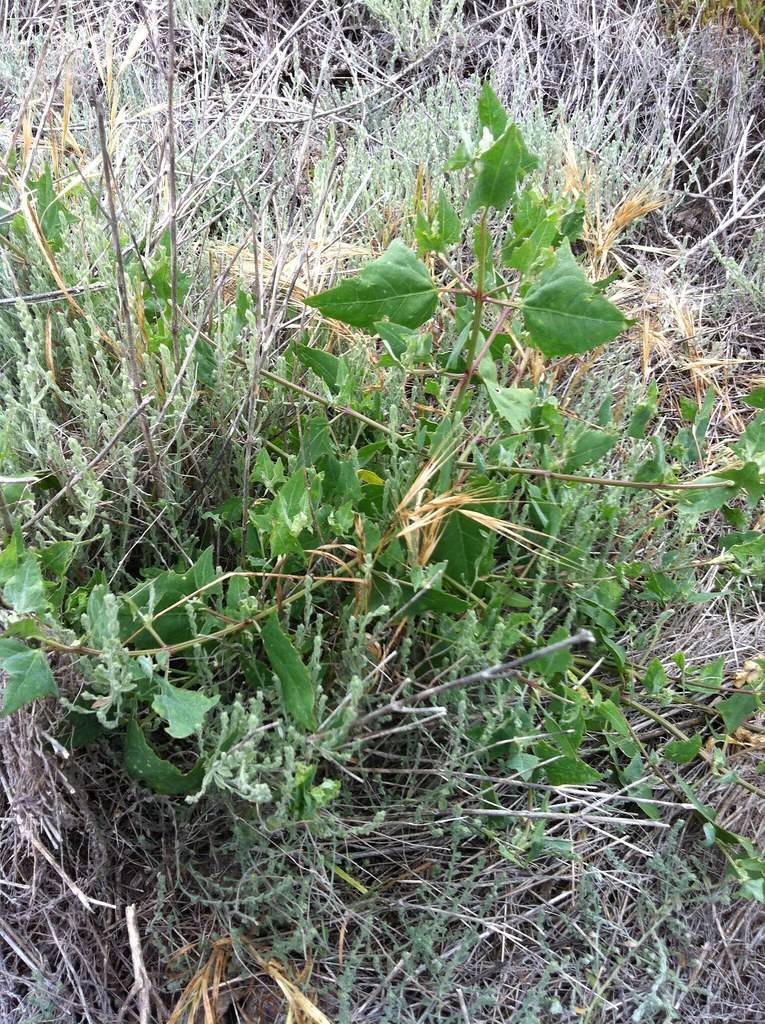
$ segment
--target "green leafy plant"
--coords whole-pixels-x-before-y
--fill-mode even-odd
[[[127,775],[161,793],[195,799],[220,789],[269,808],[269,823],[326,818],[340,791],[340,769],[362,754],[371,737],[456,717],[462,758],[521,783],[582,787],[609,780],[648,818],[659,815],[652,793],[660,780],[682,792],[681,766],[703,759],[712,771],[746,787],[725,759],[726,742],[763,704],[759,686],[732,694],[718,662],[690,671],[679,652],[674,667],[628,653],[624,642],[640,609],[662,614],[707,599],[683,550],[648,558],[642,538],[673,520],[680,530],[713,513],[737,522],[719,556],[732,584],[753,572],[762,553],[748,516],[765,491],[765,414],[755,415],[721,467],[697,479],[715,396],[683,405],[684,425],[668,448],[657,435],[651,459],[644,437],[660,403],[652,385],[622,423],[609,400],[577,417],[556,396],[548,378],[527,373],[530,357],[564,361],[615,340],[632,322],[606,295],[611,281],[590,281],[579,259],[583,204],[542,193],[530,179],[538,162],[487,85],[479,97],[477,134],[464,139],[449,165],[453,178],[410,223],[417,253],[396,238],[378,258],[307,301],[309,329],[293,333],[278,365],[259,369],[264,418],[233,489],[219,500],[163,506],[175,527],[194,514],[199,538],[156,565],[145,562],[118,587],[99,569],[87,572],[82,539],[47,542],[34,530],[39,477],[18,477],[2,492],[12,528],[0,556],[0,667],[5,677],[5,714],[39,698],[58,696],[66,710],[67,741],[75,748],[118,738]],[[169,296],[167,251],[163,242],[146,268],[138,261],[129,267],[148,325],[147,367],[165,372]],[[763,876],[755,850],[717,824],[713,809],[692,806],[750,895],[759,895]],[[471,815],[481,836],[513,824],[489,787]],[[678,729],[664,708],[703,698],[707,725],[691,735]],[[219,326],[221,336],[238,338],[254,312],[242,292]],[[45,651],[75,658],[78,684],[59,693]],[[539,830],[502,845],[509,857],[531,860],[547,847]],[[206,389],[217,386],[214,341],[196,363]],[[656,723],[660,739],[648,748],[630,722],[635,714]],[[398,658],[395,697],[386,697],[379,666]],[[337,322],[366,334],[365,344],[338,346]],[[607,462],[617,451],[634,474],[615,478]],[[376,363],[370,372],[369,337],[377,339]],[[62,247],[66,217],[57,216]]]

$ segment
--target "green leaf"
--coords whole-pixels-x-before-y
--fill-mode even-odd
[[[585,276],[573,257],[568,240],[564,242],[556,253],[553,264],[542,272],[526,293],[522,305],[522,313],[531,344],[549,357],[560,356],[584,352],[614,338],[631,323],[618,308],[603,298]]]
[[[219,696],[208,697],[198,691],[179,688],[163,679],[159,692],[152,704],[153,710],[168,723],[167,731],[170,736],[181,739],[189,736],[201,728],[204,717],[219,701]]]
[[[753,461],[761,468],[765,468],[765,414],[761,414],[749,423],[742,435],[730,448],[745,462]]]
[[[566,461],[565,467],[567,472],[573,472],[593,463],[600,461],[616,445],[618,438],[617,434],[599,430],[587,429],[577,437],[573,450]]]
[[[522,430],[529,421],[536,396],[534,390],[522,388],[508,388],[500,386],[488,380],[483,380],[485,385],[491,404],[500,417],[509,424],[512,430],[517,432]]]
[[[332,390],[336,389],[341,366],[341,360],[330,353],[304,345],[297,345],[295,350],[301,363],[306,367],[311,370],[327,384]]]
[[[31,551],[23,550],[17,560],[14,572],[7,581],[3,589],[3,598],[17,613],[24,614],[44,611],[47,604],[42,577],[36,556]]]
[[[645,435],[646,426],[656,413],[658,400],[658,388],[655,381],[651,381],[644,400],[635,407],[628,429],[628,436],[637,439],[642,439]]]
[[[24,705],[42,697],[58,695],[58,690],[46,658],[42,651],[29,649],[22,641],[14,639],[0,639],[0,671],[6,674],[4,702],[0,717],[4,717],[13,713]]]
[[[701,736],[697,734],[687,740],[676,740],[668,743],[664,749],[664,755],[666,759],[675,764],[685,764],[695,759],[701,748]]]
[[[757,463],[750,461],[738,469],[728,469],[717,472],[713,476],[732,481],[739,490],[743,490],[751,502],[757,502],[765,493],[765,483],[762,482],[760,470]],[[735,493],[735,489],[729,489]],[[733,496],[729,491],[729,497]]]
[[[517,183],[539,164],[537,159],[526,149],[520,130],[512,123],[503,132],[490,148],[480,155],[477,162],[478,170],[470,197],[465,210],[465,217],[470,217],[481,207],[493,208],[501,211],[507,207],[516,189]]]
[[[261,632],[264,647],[270,663],[280,682],[282,699],[285,710],[298,727],[306,731],[313,731],[316,727],[314,708],[315,694],[313,684],[308,672],[290,640],[281,630],[275,612],[264,623]]]
[[[758,708],[758,698],[752,693],[740,692],[720,701],[715,706],[715,710],[723,717],[727,735],[733,735],[736,731]]]
[[[642,680],[642,684],[646,692],[650,694],[660,694],[665,690],[668,684],[668,678],[664,669],[661,663],[658,659],[654,658],[649,664],[646,669]]]
[[[438,293],[424,264],[400,240],[395,240],[381,257],[364,267],[356,277],[344,281],[332,289],[306,299],[306,304],[319,310],[323,315],[372,332],[377,321],[386,319],[412,329],[421,325],[433,315],[437,307]]]
[[[430,252],[443,252],[450,246],[459,242],[461,235],[461,225],[459,217],[450,202],[444,190],[441,190],[435,209],[429,220],[420,213],[417,217],[415,231],[418,251],[421,255]]]
[[[204,775],[204,765],[200,759],[191,771],[183,773],[172,763],[159,757],[149,745],[139,724],[133,718],[128,725],[123,746],[123,755],[126,772],[133,778],[148,785],[154,792],[164,795],[186,795],[198,791]]]
[[[548,756],[557,758],[547,764],[541,765],[548,781],[552,786],[584,785],[599,781],[602,777],[601,773],[590,766],[580,758],[567,756],[556,756],[554,749],[544,744],[539,744],[537,750],[545,760]]]
[[[477,522],[457,512],[449,517],[445,528],[433,555],[434,562],[445,560],[447,564],[446,574],[453,580],[469,588],[473,585],[480,570],[482,560],[493,539]]]
[[[506,128],[508,121],[508,116],[497,96],[489,84],[484,82],[478,101],[479,122],[482,129],[488,129],[495,139],[499,138]]]
[[[765,387],[756,387],[744,398],[746,404],[753,408],[761,410],[765,410]]]

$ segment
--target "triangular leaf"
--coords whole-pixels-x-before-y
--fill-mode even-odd
[[[36,556],[31,551],[23,550],[19,556],[13,573],[7,581],[3,589],[3,596],[6,602],[18,613],[25,614],[43,611],[47,604],[42,577]]]
[[[46,658],[42,651],[30,649],[19,640],[4,638],[0,640],[0,671],[6,674],[4,702],[0,717],[4,717],[13,713],[24,705],[42,697],[58,695],[58,690]]]
[[[723,717],[727,735],[733,735],[740,726],[758,709],[758,699],[753,693],[741,692],[720,701],[715,705],[715,710]]]
[[[174,738],[186,738],[201,728],[204,717],[219,701],[219,696],[208,697],[198,691],[179,688],[163,679],[159,693],[154,699],[152,706],[153,710],[168,723],[167,733]]]
[[[422,254],[429,252],[444,252],[446,248],[458,242],[461,236],[461,223],[445,192],[441,190],[437,204],[430,219],[418,214],[415,229],[418,251]]]
[[[338,378],[341,368],[341,360],[330,353],[304,345],[297,345],[296,352],[301,363],[316,374],[333,390],[337,387]]]
[[[701,736],[697,734],[686,740],[676,740],[668,743],[664,749],[664,755],[666,759],[675,764],[685,764],[691,762],[698,754],[701,748]]]
[[[325,316],[372,332],[377,321],[388,319],[405,327],[416,328],[429,319],[435,311],[438,300],[438,293],[426,267],[401,241],[395,240],[381,257],[364,267],[356,277],[344,281],[332,289],[306,299],[306,304],[317,309]]]
[[[539,164],[537,159],[528,151],[518,128],[511,123],[504,131],[492,146],[483,153],[477,161],[478,170],[470,197],[465,210],[465,216],[469,217],[481,207],[485,207],[503,210],[507,207],[516,189],[517,183]]]
[[[500,417],[508,423],[513,431],[521,431],[529,421],[536,394],[533,390],[522,388],[508,388],[500,386],[486,379],[484,383],[492,405]]]
[[[531,344],[550,357],[567,355],[587,351],[615,337],[631,323],[618,308],[601,296],[587,279],[573,257],[568,241],[564,241],[557,253],[553,264],[542,272],[526,294],[522,304],[523,316]]]
[[[495,93],[489,84],[485,83],[482,88],[478,102],[479,123],[482,129],[488,129],[496,140],[507,127],[508,116]]]

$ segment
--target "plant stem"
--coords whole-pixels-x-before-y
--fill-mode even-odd
[[[475,294],[475,306],[473,319],[466,357],[466,362],[468,366],[472,365],[480,332],[484,300],[485,268],[484,261],[479,254]],[[485,232],[488,210],[484,208],[478,229],[480,236]]]

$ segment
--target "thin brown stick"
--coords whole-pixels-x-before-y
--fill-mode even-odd
[[[453,690],[515,675],[519,668],[532,661],[571,647],[594,642],[594,636],[588,629],[582,629],[573,635],[529,653],[521,657],[420,691],[406,700],[406,705],[409,706]],[[403,710],[403,704],[399,701],[392,701],[386,706],[371,712],[359,720],[354,727],[359,728],[384,715]]]
[[[171,334],[174,363],[177,372],[180,365],[180,356],[178,332],[178,251],[177,228],[177,197],[174,102],[175,58],[175,33],[174,0],[167,0],[167,38],[168,52],[167,75],[167,143],[168,165],[167,175],[168,187],[170,253],[171,313]]]
[[[154,483],[155,495],[159,497],[166,493],[158,460],[154,446],[142,396],[142,383],[129,304],[127,286],[116,206],[114,177],[107,142],[103,107],[99,97],[94,93],[92,98],[97,120],[98,134],[102,157],[104,181],[108,205],[108,216],[115,255],[117,286],[124,332],[124,349],[139,420]]]
[[[132,1000],[136,999],[140,1024],[150,1024],[151,1020],[150,1011],[150,1000],[152,988],[144,963],[135,905],[131,904],[126,909],[126,922],[131,953],[134,978],[134,982],[125,1002],[120,1010],[117,1018],[118,1022],[122,1021]]]

